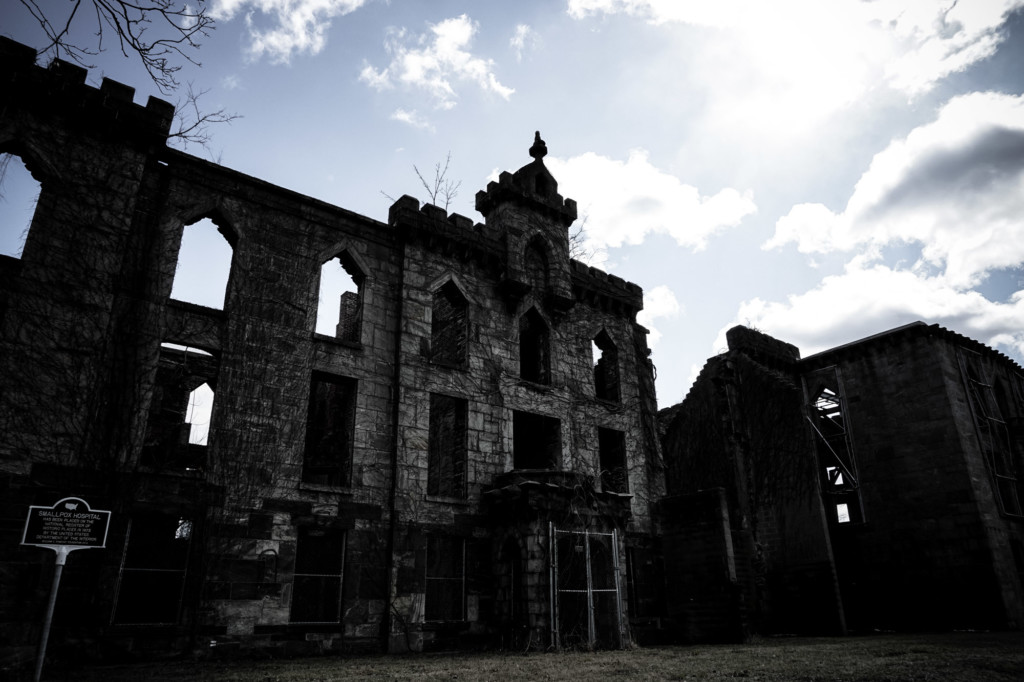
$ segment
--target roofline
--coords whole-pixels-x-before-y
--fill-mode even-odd
[[[966,347],[993,357],[1015,368],[1017,372],[1024,373],[1024,369],[1012,358],[980,341],[943,327],[938,324],[928,324],[920,320],[897,327],[819,352],[805,357],[800,360],[799,365],[810,364],[833,355],[846,354],[866,345],[899,335],[908,334],[923,334],[927,333],[943,338],[951,343],[961,346]]]

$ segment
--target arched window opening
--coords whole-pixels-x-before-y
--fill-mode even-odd
[[[465,364],[466,358],[468,329],[467,320],[468,303],[453,281],[449,281],[433,293],[431,331],[431,359],[435,362],[457,365]]]
[[[363,286],[365,275],[346,251],[322,264],[321,270],[316,327],[316,333],[334,337],[341,340],[358,343],[360,338]]]
[[[232,264],[234,237],[230,232],[219,227],[210,218],[205,218],[184,227],[171,294],[172,299],[216,309],[223,309]]]
[[[548,327],[536,309],[532,308],[521,317],[519,325],[520,341],[520,375],[523,379],[543,384],[550,384],[550,344]]]
[[[36,208],[41,190],[41,184],[34,179],[20,157],[9,153],[2,153],[0,157],[0,255],[21,258],[26,240]]]
[[[617,402],[621,399],[617,350],[614,343],[606,332],[602,330],[592,341],[593,365],[595,395],[599,399]]]
[[[547,289],[549,266],[549,262],[544,242],[541,238],[536,237],[528,244],[524,252],[524,267],[528,281],[539,291],[543,292]]]

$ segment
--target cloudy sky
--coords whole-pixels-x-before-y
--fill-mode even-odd
[[[799,346],[804,356],[915,320],[936,323],[987,343],[1022,363],[1024,351],[1024,0],[897,1],[889,0],[720,0],[716,3],[669,0],[437,0],[207,0],[217,27],[195,55],[202,68],[184,64],[179,80],[207,93],[202,102],[243,116],[214,130],[210,149],[188,148],[226,166],[384,221],[391,196],[427,197],[412,168],[428,171],[451,153],[450,177],[463,183],[451,209],[479,221],[472,198],[498,172],[524,166],[535,129],[541,131],[561,194],[577,200],[597,265],[643,286],[646,300],[641,322],[651,330],[661,407],[680,401],[706,358],[724,349],[726,328],[747,324]],[[90,83],[106,76],[136,87],[138,103],[157,91],[138,64],[122,56],[108,38],[109,51],[94,57]],[[36,47],[44,44],[37,26],[19,3],[4,4],[0,32]],[[86,41],[96,29],[85,14],[73,27]]]

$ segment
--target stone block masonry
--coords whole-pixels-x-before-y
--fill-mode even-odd
[[[98,90],[85,84],[85,71],[62,62],[43,70],[26,47],[0,38],[0,151],[18,156],[40,184],[40,196],[21,258],[0,258],[0,475],[4,496],[0,639],[16,656],[33,645],[32,616],[50,569],[42,552],[17,546],[16,521],[27,507],[74,494],[114,513],[108,547],[69,568],[52,640],[127,657],[140,652],[271,648],[290,653],[501,646],[626,645],[630,642],[626,544],[655,534],[652,500],[663,490],[654,422],[653,374],[643,329],[635,321],[643,296],[637,286],[568,259],[568,230],[576,211],[543,164],[544,144],[537,135],[528,164],[477,196],[484,224],[402,196],[381,223],[166,147],[172,107],[159,99],[137,106],[131,88],[106,80]],[[619,544],[595,568],[618,573],[619,630],[561,636],[556,625],[578,626],[553,597],[562,578],[551,570],[553,529],[618,534]],[[184,233],[210,223],[232,252],[222,306],[215,309],[171,297]],[[322,265],[337,262],[354,285],[333,303],[340,319],[331,334],[316,333]],[[191,443],[188,404],[202,386],[214,396],[207,439]],[[514,427],[518,414],[546,429],[542,441]],[[624,471],[611,491],[602,461]],[[595,379],[594,339],[603,349],[601,380]],[[543,457],[523,451],[527,443],[542,443]],[[541,470],[517,470],[517,462],[542,462]],[[609,455],[605,443],[625,443]]]

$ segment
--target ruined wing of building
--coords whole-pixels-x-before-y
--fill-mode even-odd
[[[868,632],[886,630],[1021,629],[1024,617],[1024,372],[1015,362],[985,345],[935,325],[918,322],[801,359],[796,347],[744,326],[728,331],[728,351],[709,360],[683,403],[661,412],[668,494],[663,502],[665,562],[696,578],[668,585],[668,603],[678,619],[694,632],[738,636],[751,632]]]
[[[729,332],[730,351],[710,360],[684,403],[658,414],[639,286],[571,260],[568,235],[577,211],[545,166],[546,143],[535,134],[526,165],[501,175],[475,196],[483,224],[403,195],[383,223],[267,183],[167,147],[173,107],[158,99],[137,105],[131,88],[112,81],[88,87],[84,70],[63,62],[38,68],[34,50],[0,38],[0,150],[25,167],[39,187],[38,203],[19,255],[0,257],[0,644],[5,671],[32,663],[55,561],[50,551],[20,544],[27,510],[73,496],[112,513],[106,547],[70,554],[50,635],[53,655],[119,657],[266,649],[285,653],[622,647],[649,641],[739,640],[755,632],[838,633],[876,628],[1020,627],[1022,620],[1021,452],[1024,393],[1020,367],[983,345],[934,326],[914,325],[804,359],[792,345],[740,327]],[[186,234],[208,229],[230,255],[230,268],[203,283],[210,299],[185,301],[176,278]],[[348,282],[345,293],[326,293],[335,275]]]

